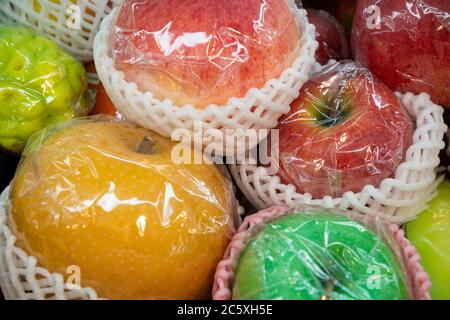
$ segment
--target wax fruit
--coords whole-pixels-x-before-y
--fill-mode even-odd
[[[18,245],[38,259],[38,263],[52,272],[58,272],[65,275],[68,267],[74,265],[80,269],[81,286],[93,287],[101,297],[116,299],[184,299],[207,298],[211,288],[215,269],[222,256],[234,229],[235,201],[231,186],[218,167],[208,164],[175,164],[171,159],[175,143],[152,132],[121,122],[89,122],[84,121],[73,126],[59,125],[58,130],[51,128],[34,139],[25,151],[27,156],[17,171],[10,196],[11,206],[10,225],[18,240]]]
[[[315,209],[308,209],[304,212],[297,212],[280,218],[262,227],[248,242],[240,257],[237,268],[233,291],[233,299],[268,300],[326,300],[345,300],[350,299],[373,300],[402,300],[408,298],[408,291],[401,265],[391,248],[377,235],[360,223],[351,220],[347,217]]]
[[[0,26],[0,147],[12,152],[20,153],[25,145],[30,135],[52,123],[87,114],[88,110],[86,97],[87,79],[85,70],[79,62],[63,51],[52,41],[36,34],[33,30],[21,27]]]
[[[284,70],[290,67],[299,54],[300,28],[294,12],[296,6],[292,0],[230,0],[226,1],[204,0],[185,1],[181,0],[149,0],[145,1],[125,0],[118,14],[117,20],[111,31],[112,47],[117,68],[124,72],[126,80],[136,82],[141,92],[150,91],[160,100],[168,98],[178,105],[190,104],[198,108],[203,108],[211,104],[223,105],[232,97],[244,97],[250,88],[262,88],[268,80],[279,77]]]
[[[427,209],[420,214],[416,220],[409,222],[406,226],[406,233],[407,237],[417,249],[421,257],[421,261],[424,268],[428,273],[432,281],[431,295],[433,299],[441,299],[450,300],[450,246],[449,242],[450,228],[450,182],[444,180],[438,188],[438,194],[429,204]]]
[[[416,94],[423,92],[429,93],[433,102],[446,106],[450,106],[450,60],[449,56],[450,48],[450,26],[449,21],[450,1],[434,0],[399,0],[395,1],[361,0],[358,4],[354,21],[352,35],[352,46],[355,60],[371,70],[382,81],[392,89],[404,92],[410,91]],[[380,20],[378,25],[377,14]]]
[[[311,9],[307,9],[308,19],[316,28],[316,40],[320,43],[315,55],[316,60],[321,64],[326,64],[330,59],[339,60],[348,58],[348,43],[343,28],[335,18],[328,13],[324,11]]]
[[[113,116],[119,119],[125,119],[122,115],[115,107],[113,103],[109,97],[103,85],[99,79],[96,70],[94,63],[90,63],[86,65],[86,69],[88,73],[89,85],[89,95],[93,106],[90,112],[90,115],[95,115],[104,114]]]
[[[279,164],[278,174],[284,183],[292,184],[297,188],[297,192],[309,193],[317,199],[328,195],[338,197],[347,191],[360,192],[365,185],[379,186],[382,180],[393,175],[397,167],[403,160],[412,140],[413,124],[409,116],[392,91],[377,79],[367,70],[350,61],[343,61],[326,69],[313,77],[302,87],[298,99],[292,103],[290,112],[279,120],[279,155],[275,162]]]

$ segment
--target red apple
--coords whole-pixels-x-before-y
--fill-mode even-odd
[[[261,88],[268,80],[279,77],[284,70],[290,67],[299,54],[300,29],[294,14],[287,1],[281,0],[229,0],[225,1],[205,0],[145,0],[125,0],[119,12],[116,24],[112,29],[112,46],[117,68],[125,73],[126,80],[136,82],[141,91],[151,91],[160,101],[168,97],[177,105],[189,104],[202,109],[210,104],[224,105],[231,97],[242,97],[252,88]]]
[[[412,140],[413,124],[409,116],[392,91],[377,79],[367,70],[350,61],[346,60],[329,67],[309,80],[302,88],[298,99],[291,104],[291,111],[279,120],[279,175],[284,183],[293,184],[299,193],[310,193],[315,199],[328,195],[338,197],[347,191],[359,192],[367,183],[378,187],[382,180],[393,175],[398,165],[403,161],[406,151]]]
[[[354,21],[352,35],[352,44],[355,60],[369,69],[387,85],[392,89],[403,92],[410,91],[414,93],[428,92],[435,103],[450,106],[450,0],[401,0],[391,1],[369,0],[360,0],[358,4]],[[377,25],[376,15],[379,8],[381,22]],[[374,4],[378,7],[370,7]]]
[[[311,9],[307,9],[308,19],[316,28],[316,39],[319,43],[319,47],[316,52],[315,57],[320,64],[326,64],[331,59],[340,60],[348,58],[348,43],[343,28],[335,18],[328,13],[324,11]]]

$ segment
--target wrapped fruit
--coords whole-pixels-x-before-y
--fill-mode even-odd
[[[450,0],[399,0],[395,1],[361,0],[358,4],[352,30],[352,47],[355,60],[369,69],[387,85],[394,90],[418,94],[424,92],[430,94],[432,101],[440,105],[450,106],[450,60],[449,56],[450,48]]]
[[[340,197],[347,191],[358,192],[366,185],[379,186],[382,180],[393,175],[398,165],[404,160],[406,152],[412,141],[413,124],[408,114],[393,92],[371,74],[367,69],[361,68],[351,61],[344,61],[327,68],[312,77],[301,89],[299,98],[291,104],[291,110],[279,120],[279,138],[278,153],[274,160],[279,167],[278,174],[284,183],[295,185],[299,192],[311,194],[315,198],[321,198],[325,196]]]
[[[231,242],[222,261],[217,268],[213,293],[214,299],[255,300],[389,300],[428,299],[429,279],[419,264],[419,257],[416,251],[403,237],[403,233],[395,226],[389,226],[380,219],[372,217],[364,217],[354,212],[346,212],[315,207],[300,207],[289,209],[282,207],[273,207],[246,218]]]
[[[335,18],[328,13],[321,10],[307,9],[308,17],[309,22],[313,24],[316,28],[316,38],[319,43],[319,46],[316,52],[315,57],[317,62],[325,66],[330,59],[337,60],[337,61],[349,58],[349,49],[347,39],[343,28]]]
[[[9,199],[11,204],[10,228],[17,237],[18,246],[37,259],[41,267],[65,275],[68,267],[75,266],[80,272],[80,286],[93,288],[102,298],[121,299],[188,299],[207,298],[210,293],[215,267],[223,254],[235,227],[236,205],[231,183],[220,168],[210,164],[176,164],[172,159],[175,143],[153,132],[116,120],[101,121],[95,118],[52,127],[35,137],[25,151],[26,156],[18,169],[12,185]],[[192,157],[198,157],[198,151],[192,149]]]
[[[276,120],[289,109],[288,104],[293,100],[315,64],[314,55],[317,46],[313,26],[309,24],[304,10],[297,8],[293,0],[233,0],[229,1],[199,0],[190,1],[176,0],[163,1],[155,0],[126,0],[105,19],[95,40],[94,57],[99,76],[106,90],[118,109],[127,119],[168,137],[181,128],[193,133],[200,124],[204,133],[197,145],[212,146],[220,156],[245,151],[252,147],[267,136],[263,134],[249,143],[239,137],[236,144],[236,134],[228,134],[238,129],[268,129],[276,126]],[[212,130],[221,132],[211,141]]]
[[[0,26],[0,147],[13,152],[20,153],[25,145],[30,135],[52,123],[87,114],[88,110],[86,93],[87,87],[86,71],[80,63],[72,57],[64,52],[53,42],[36,34],[33,30],[21,27]]]
[[[450,300],[450,245],[448,239],[450,232],[450,182],[444,180],[438,188],[438,195],[429,203],[428,208],[421,213],[417,219],[407,224],[406,227],[407,238],[415,245],[422,259],[423,266],[429,274],[433,285],[431,289],[431,298],[441,300]]]
[[[25,25],[33,28],[43,35],[49,37],[56,42],[61,47],[81,61],[86,62],[92,61],[93,47],[93,41],[100,25],[101,20],[110,12],[113,7],[121,3],[123,0],[2,0],[0,3],[0,22],[17,23]]]
[[[113,51],[117,68],[125,73],[127,81],[136,82],[141,91],[151,91],[159,100],[170,99],[177,105],[190,104],[199,108],[204,108],[211,104],[223,105],[232,97],[243,97],[249,89],[262,87],[266,81],[280,76],[281,72],[290,66],[299,53],[299,44],[300,32],[295,16],[285,1],[273,0],[234,0],[222,2],[203,0],[190,1],[170,0],[165,1],[153,0],[142,1],[128,0],[122,6],[111,34]]]

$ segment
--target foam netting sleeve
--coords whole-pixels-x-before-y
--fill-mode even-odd
[[[95,35],[98,31],[101,21],[107,14],[111,12],[112,8],[120,3],[124,0],[78,0],[74,2],[73,0],[59,0],[58,2],[50,0],[0,0],[0,22],[23,24],[34,29],[58,43],[63,48],[70,53],[83,62],[88,62],[93,60],[93,43]]]
[[[94,58],[98,75],[115,106],[127,119],[167,137],[172,137],[172,133],[178,129],[184,129],[191,133],[198,132],[198,124],[201,124],[202,141],[192,141],[198,147],[207,146],[216,151],[215,155],[226,156],[244,152],[253,147],[265,138],[264,132],[259,134],[256,141],[247,141],[246,129],[270,129],[276,126],[278,118],[290,109],[289,104],[298,96],[300,87],[308,80],[309,73],[316,64],[314,57],[318,44],[315,38],[315,27],[308,22],[305,9],[293,9],[297,16],[301,33],[299,56],[295,59],[291,67],[284,70],[278,79],[269,79],[262,88],[251,88],[245,96],[240,98],[234,97],[230,98],[226,104],[220,106],[212,104],[203,109],[197,109],[191,105],[177,106],[169,98],[162,101],[155,98],[152,92],[140,92],[135,82],[126,81],[123,73],[115,69],[115,65],[108,46],[110,26],[117,12],[116,8],[103,21],[94,42]]]
[[[49,272],[48,270],[39,266],[35,257],[29,255],[23,250],[16,246],[16,238],[8,226],[8,215],[10,208],[8,197],[9,195],[9,187],[7,187],[0,196],[0,288],[6,300],[105,300],[99,297],[94,289],[87,287],[80,287],[66,283],[62,274]],[[243,207],[236,201],[239,216],[238,221],[239,225],[242,223]]]
[[[340,198],[334,198],[327,196],[321,199],[315,199],[309,194],[301,194],[297,192],[295,186],[283,184],[278,176],[269,174],[266,168],[258,165],[246,163],[228,166],[236,183],[252,205],[261,210],[276,205],[286,205],[290,207],[298,205],[317,205],[327,208],[352,209],[364,214],[374,214],[392,223],[401,224],[413,219],[425,208],[427,203],[435,196],[437,187],[442,178],[437,178],[437,169],[440,162],[439,153],[445,146],[443,137],[447,129],[443,119],[443,108],[431,102],[428,94],[415,95],[411,93],[401,94],[396,94],[416,124],[412,145],[408,148],[404,162],[397,167],[394,177],[385,179],[381,182],[380,186],[366,185],[359,193],[347,192]]]
[[[282,216],[286,213],[287,207],[279,206],[275,206],[249,216],[245,218],[243,222],[229,244],[222,260],[218,265],[215,274],[212,295],[214,300],[232,300],[232,288],[236,270],[241,253],[245,247],[249,234],[249,229],[254,226],[263,224]],[[428,274],[423,268],[420,263],[420,257],[416,249],[404,236],[404,231],[393,223],[390,227],[394,239],[399,246],[400,251],[397,256],[405,262],[406,275],[411,284],[412,290],[412,298],[415,300],[431,300],[430,291],[432,285]]]

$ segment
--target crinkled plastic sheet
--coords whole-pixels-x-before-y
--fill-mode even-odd
[[[215,269],[235,229],[237,216],[235,200],[231,182],[223,169],[210,164],[173,164],[171,157],[175,143],[151,131],[105,116],[71,121],[51,127],[33,137],[27,148],[12,184],[10,199],[11,204],[10,227],[18,239],[17,245],[37,258],[40,266],[68,277],[67,268],[73,266],[80,271],[81,287],[92,287],[102,298],[123,299],[184,299],[207,298],[211,288]],[[192,158],[197,151],[192,150]]]
[[[445,106],[450,106],[450,1],[446,0],[383,1],[375,0],[364,0],[358,2],[352,33],[352,49],[356,61],[367,67],[387,85],[392,89],[403,93],[410,92],[417,94],[424,92],[428,93],[434,103]]]
[[[329,66],[313,76],[302,88],[298,99],[291,104],[291,110],[279,120],[279,145],[274,148],[280,152],[272,157],[279,170],[277,174],[284,183],[294,185],[299,193],[309,193],[315,198],[321,198],[325,196],[339,197],[348,191],[358,192],[366,185],[378,186],[382,180],[393,176],[397,167],[404,159],[406,152],[412,141],[413,124],[408,114],[393,92],[378,80],[367,70],[350,61],[346,60]]]
[[[268,300],[346,300],[350,299],[367,300],[402,300],[411,298],[411,286],[405,273],[404,262],[396,258],[399,249],[387,225],[376,219],[367,218],[354,213],[323,209],[316,207],[291,209],[283,216],[250,229],[246,246],[241,253],[237,267],[233,290],[233,299]]]
[[[88,114],[87,97],[87,80],[85,68],[74,58],[68,55],[53,42],[24,27],[0,25],[0,147],[12,152],[21,153],[30,135],[52,123]]]
[[[117,68],[125,73],[126,80],[136,82],[141,92],[150,91],[160,100],[168,98],[178,105],[191,104],[196,107],[203,108],[211,104],[223,105],[232,97],[242,97],[252,88],[261,88],[268,80],[279,77],[281,72],[290,66],[299,53],[300,32],[295,3],[291,0],[232,0],[228,1],[212,0],[197,0],[193,1],[171,0],[164,1],[154,0],[125,0],[111,31],[111,47]]]

